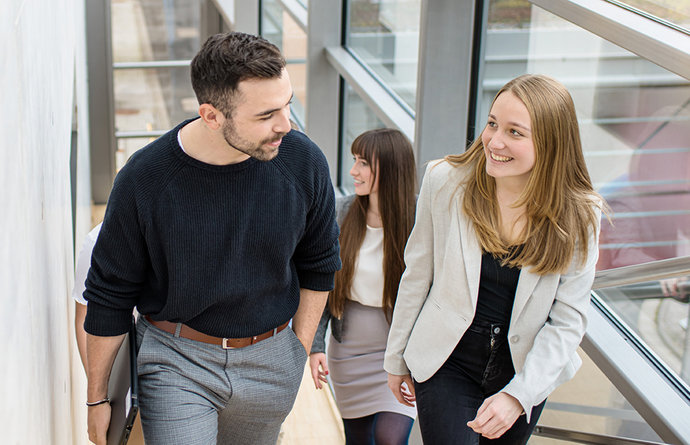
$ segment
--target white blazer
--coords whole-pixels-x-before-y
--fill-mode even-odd
[[[417,205],[416,221],[405,249],[406,270],[402,276],[389,334],[384,363],[385,371],[395,375],[411,374],[416,381],[422,382],[430,378],[445,362],[473,320],[477,304],[482,252],[473,226],[462,210],[460,184],[468,169],[454,167],[444,161],[434,161],[427,166]],[[540,275],[531,272],[529,267],[522,269],[517,286],[508,333],[511,354],[516,375],[501,391],[510,394],[520,402],[529,420],[532,407],[542,402],[557,386],[573,377],[582,362],[576,352],[586,329],[586,317],[598,254],[598,227],[588,240],[588,256],[583,266],[579,266],[578,258],[574,258],[567,273]]]

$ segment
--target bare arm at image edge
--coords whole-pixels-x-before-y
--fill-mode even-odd
[[[108,398],[108,383],[112,367],[119,348],[126,334],[109,337],[96,336],[86,333],[87,356],[89,357],[87,371],[88,381],[87,402],[95,402]],[[110,420],[110,406],[107,402],[88,408],[88,429],[89,439],[97,445],[106,444],[107,432]]]
[[[89,232],[85,238],[81,249],[78,255],[75,273],[75,281],[72,295],[75,302],[75,332],[78,350],[83,367],[87,371],[86,342],[86,333],[84,329],[84,325],[87,309],[87,303],[83,296],[85,288],[85,284],[91,261],[92,252],[102,225],[100,223]]]
[[[87,310],[87,305],[81,303],[75,300],[75,331],[78,350],[83,367],[85,371],[88,369],[86,350],[86,334],[84,327],[83,328]]]

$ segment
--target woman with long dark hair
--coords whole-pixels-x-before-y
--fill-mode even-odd
[[[404,247],[414,222],[416,179],[416,168],[411,144],[401,132],[391,129],[378,129],[365,132],[356,138],[351,149],[354,159],[354,165],[350,172],[354,180],[356,194],[337,199],[336,206],[341,231],[340,239],[342,270],[335,274],[335,289],[331,293],[312,346],[310,364],[315,385],[320,389],[329,371],[337,405],[343,418],[347,444],[406,444],[417,410],[399,404],[387,388],[387,374],[383,369],[383,357],[400,278],[405,267],[403,257]],[[328,361],[324,353],[326,327],[330,321],[331,327]]]

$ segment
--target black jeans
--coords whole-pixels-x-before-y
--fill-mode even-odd
[[[506,336],[507,328],[503,325],[484,323],[475,321],[466,332],[444,365],[428,380],[422,383],[415,382],[415,387],[420,429],[424,443],[428,445],[465,444],[508,444],[513,445],[526,444],[542,411],[545,401],[532,409],[530,423],[526,423],[526,416],[520,416],[509,430],[498,439],[490,440],[480,436],[467,426],[467,422],[474,419],[478,409],[485,399],[501,390],[513,377],[515,373]]]

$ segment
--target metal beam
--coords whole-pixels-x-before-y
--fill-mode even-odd
[[[260,35],[260,0],[234,0],[234,16],[233,31],[243,32],[249,34]]]
[[[230,29],[234,30],[235,16],[235,0],[212,0],[213,5],[220,16],[224,26],[224,30],[220,32],[226,31]]]
[[[110,13],[111,1],[85,1],[86,17],[86,34],[88,85],[89,119],[89,133],[92,198],[95,204],[105,204],[111,190],[116,168],[115,158],[116,146],[114,124],[114,109]]]
[[[326,51],[328,59],[338,72],[363,100],[387,126],[398,129],[402,132],[412,141],[414,140],[414,118],[392,97],[390,92],[383,87],[347,50],[341,47],[328,47]]]
[[[690,39],[687,34],[658,22],[654,21],[634,12],[601,0],[528,0],[533,4],[546,10],[650,61],[685,78],[690,80]]]
[[[200,43],[202,43],[210,36],[222,32],[224,27],[223,24],[226,18],[219,10],[217,6],[217,3],[212,0],[203,0],[200,4],[200,22],[199,26],[200,36]]]
[[[338,154],[340,142],[341,121],[340,116],[341,105],[340,76],[327,59],[325,48],[330,47],[337,47],[341,45],[342,25],[342,0],[314,0],[309,2],[308,12],[307,43],[307,90],[305,122],[306,132],[312,140],[317,143],[324,153],[329,163],[332,181],[336,185],[338,166]]]
[[[307,34],[308,22],[308,12],[306,8],[300,3],[296,0],[278,0],[285,12],[287,12],[298,26]]]
[[[416,111],[415,147],[417,151],[417,161],[420,168],[428,161],[453,153],[464,152],[466,144],[471,92],[473,49],[478,43],[473,41],[475,25],[476,2],[472,0],[422,0],[421,13]]]
[[[625,332],[612,321],[612,311],[594,294],[588,317],[588,328],[581,346],[589,357],[648,424],[665,442],[676,444],[690,444],[690,404],[687,397],[666,377],[669,371],[664,372],[653,365],[648,359],[649,351],[644,354],[632,344],[642,340],[631,341],[632,332]]]

